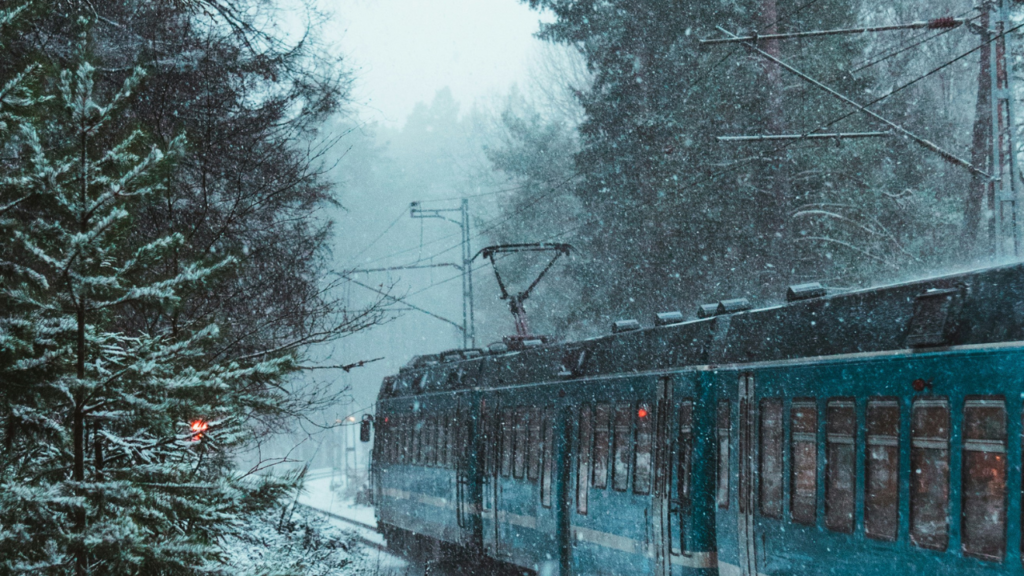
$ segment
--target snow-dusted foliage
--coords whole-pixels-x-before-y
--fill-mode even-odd
[[[186,150],[185,138],[176,138],[162,147],[151,144],[141,130],[122,134],[111,120],[131,98],[144,73],[137,69],[115,94],[98,94],[95,69],[83,55],[75,68],[51,74],[33,68],[4,84],[0,105],[2,147],[7,164],[0,185],[0,229],[6,240],[0,250],[0,400],[5,418],[0,456],[0,573],[67,574],[173,574],[216,573],[225,570],[224,538],[240,529],[238,517],[258,512],[281,496],[285,483],[267,481],[255,487],[229,474],[227,450],[243,440],[247,416],[272,410],[281,380],[295,365],[290,353],[260,355],[247,362],[218,360],[209,353],[221,337],[215,322],[159,323],[145,331],[123,326],[123,311],[145,306],[173,316],[183,293],[235,265],[230,257],[183,261],[176,256],[184,238],[175,232],[140,244],[129,242],[136,216],[147,204],[160,202],[170,167]]]
[[[244,529],[226,540],[225,547],[228,563],[236,573],[258,576],[330,576],[344,574],[373,573],[364,569],[366,563],[361,546],[354,540],[353,535],[332,525],[319,515],[302,508],[273,510],[245,518]]]

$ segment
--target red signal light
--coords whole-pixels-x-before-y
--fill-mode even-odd
[[[644,418],[648,415],[648,411],[644,408],[640,408],[638,411],[638,417],[640,418]]]
[[[198,418],[197,420],[191,421],[190,428],[193,433],[192,441],[198,441],[203,437],[203,433],[207,430],[209,426],[207,422]]]

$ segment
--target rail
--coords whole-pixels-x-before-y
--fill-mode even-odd
[[[339,521],[344,522],[359,528],[372,531],[379,534],[379,529],[375,526],[355,520],[327,511],[305,504],[297,503],[297,505],[304,508]],[[392,552],[387,546],[363,537],[357,534],[355,540],[370,547],[386,552]]]

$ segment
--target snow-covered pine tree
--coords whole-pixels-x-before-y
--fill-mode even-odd
[[[185,240],[174,233],[138,246],[128,241],[137,212],[157,201],[170,164],[185,150],[184,138],[177,138],[162,150],[147,144],[143,131],[117,135],[114,120],[144,76],[138,69],[117,92],[105,98],[96,92],[95,71],[83,53],[75,70],[19,76],[6,84],[0,97],[5,174],[0,182],[0,227],[5,237],[0,253],[0,413],[4,440],[0,447],[0,574],[208,574],[222,571],[221,539],[235,528],[238,517],[276,501],[284,485],[267,482],[254,486],[231,475],[227,449],[242,440],[247,416],[270,412],[285,393],[279,382],[295,365],[290,354],[265,354],[246,362],[218,363],[209,351],[218,342],[218,327],[210,322],[169,325],[182,292],[208,281],[233,265],[230,258],[177,263],[174,268],[158,264]],[[165,311],[145,330],[125,328],[125,311],[142,307]]]

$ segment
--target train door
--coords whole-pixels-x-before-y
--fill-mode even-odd
[[[500,415],[499,404],[495,398],[485,399],[480,400],[483,431],[481,438],[482,450],[484,463],[482,477],[482,504],[481,508],[482,542],[485,552],[496,558],[498,549],[499,529],[497,514],[498,492],[500,488],[498,480],[500,472]]]
[[[742,576],[757,576],[754,515],[755,495],[755,447],[756,441],[755,418],[755,382],[753,373],[742,373],[738,379],[739,424],[738,437],[739,460],[738,481],[738,521],[737,540],[739,551],[740,572]]]
[[[478,445],[472,440],[480,436],[473,423],[477,421],[473,413],[476,403],[472,398],[459,398],[455,423],[456,469],[456,518],[459,529],[461,543],[475,550],[481,546],[481,525],[479,516],[476,512],[480,507],[480,466]]]
[[[671,511],[672,506],[671,463],[671,437],[673,404],[671,395],[672,391],[672,380],[669,376],[660,379],[657,385],[657,394],[655,420],[654,486],[652,508],[652,529],[654,548],[654,576],[667,576],[671,574],[671,561],[673,542]]]

